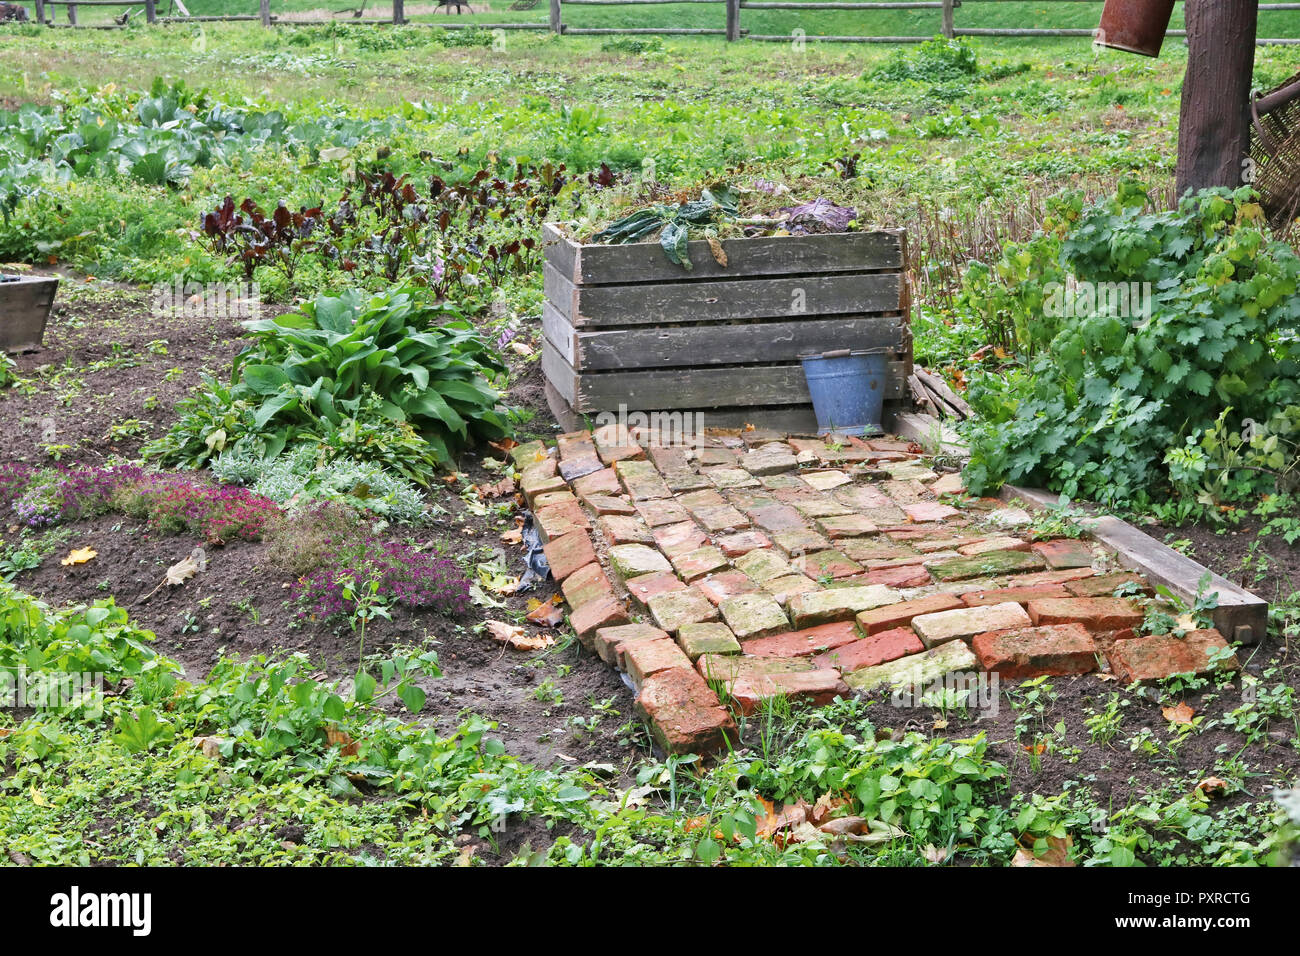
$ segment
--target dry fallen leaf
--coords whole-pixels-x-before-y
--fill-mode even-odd
[[[551,602],[536,602],[530,601],[531,608],[527,615],[527,620],[540,626],[553,628],[559,626],[564,620],[564,613]]]
[[[525,651],[538,650],[553,646],[556,642],[550,634],[541,634],[533,636],[526,635],[523,628],[519,626],[497,621],[488,621],[485,626],[493,638],[517,650]]]
[[[522,543],[522,530],[518,528],[514,528],[501,534],[499,538],[503,543],[512,544],[518,544]]]
[[[1023,746],[1025,751],[1037,756],[1041,755],[1046,752],[1046,745],[1042,743],[1036,743]]]
[[[520,356],[527,357],[531,356],[534,352],[533,348],[526,343],[518,341],[514,341],[509,344],[510,349]]]
[[[1162,713],[1166,720],[1173,724],[1190,724],[1195,713],[1194,709],[1184,702],[1180,702],[1176,707],[1168,707],[1162,708]]]
[[[1014,867],[1072,867],[1076,865],[1069,858],[1069,851],[1073,841],[1069,836],[1063,838],[1047,837],[1048,849],[1040,856],[1035,856],[1031,847],[1027,849],[1023,847],[1018,848],[1010,865]]]
[[[847,805],[849,801],[843,796],[827,792],[818,797],[811,810],[809,816],[812,823],[819,826],[827,820],[835,810]]]
[[[928,861],[935,864],[943,863],[948,858],[948,850],[945,848],[939,848],[931,844],[927,844],[922,851],[923,857]]]
[[[192,554],[168,568],[166,574],[166,584],[174,586],[179,585],[195,575],[199,570],[199,565]]]
[[[343,756],[355,756],[358,751],[358,745],[349,734],[342,730],[334,727],[329,727],[326,731],[328,745],[338,747]]]
[[[1208,796],[1222,796],[1226,791],[1228,786],[1227,782],[1220,778],[1211,776],[1206,778],[1198,783],[1196,789],[1202,790]]]
[[[61,560],[61,565],[67,566],[83,564],[88,562],[97,556],[97,551],[90,548],[81,548],[77,549],[73,549],[69,552],[68,556]]]

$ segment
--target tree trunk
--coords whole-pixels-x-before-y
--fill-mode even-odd
[[[1258,13],[1258,0],[1186,0],[1185,9],[1189,55],[1182,96],[1177,173],[1177,195],[1213,186],[1236,187],[1242,185],[1250,137],[1250,103]]]

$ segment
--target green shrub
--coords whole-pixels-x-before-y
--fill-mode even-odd
[[[1300,257],[1287,245],[1271,240],[1250,190],[1209,190],[1183,200],[1176,211],[1154,211],[1142,186],[1126,180],[1114,197],[1085,207],[1078,193],[1054,199],[1043,234],[1026,244],[1008,246],[994,270],[971,269],[963,301],[985,324],[1011,323],[1023,350],[1020,369],[975,377],[968,394],[980,417],[969,426],[973,457],[965,476],[972,493],[986,493],[1004,482],[1023,482],[1112,504],[1143,503],[1170,486],[1169,453],[1200,441],[1223,419],[1236,431],[1248,419],[1264,423],[1300,401],[1296,330],[1300,309]]]

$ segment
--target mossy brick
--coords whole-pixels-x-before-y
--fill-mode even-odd
[[[786,503],[795,508],[801,515],[810,520],[828,517],[847,516],[856,514],[853,510],[828,495],[819,493],[807,494],[800,493],[787,498]]]
[[[1235,655],[1226,654],[1231,649],[1217,629],[1187,631],[1182,637],[1174,635],[1156,635],[1117,640],[1112,645],[1107,655],[1113,672],[1122,684],[1128,684],[1140,681],[1154,681],[1180,674],[1205,675],[1213,671],[1234,672],[1240,669],[1240,663]]]
[[[727,500],[715,489],[710,488],[678,495],[676,500],[689,511],[693,512],[698,509],[705,508],[719,507],[727,504]]]
[[[697,588],[687,587],[680,590],[667,591],[650,597],[648,603],[650,613],[657,625],[670,633],[675,633],[684,624],[705,622],[719,619],[719,611]]]
[[[939,581],[952,581],[1003,574],[1009,574],[1040,569],[1044,566],[1043,558],[1034,552],[1014,551],[998,551],[967,557],[952,558],[930,562],[926,565],[934,578]]]
[[[741,648],[746,655],[764,657],[808,657],[826,652],[856,641],[862,636],[852,621],[841,621],[744,641]]]
[[[964,606],[963,601],[952,595],[938,594],[927,597],[906,601],[861,612],[856,617],[857,625],[865,635],[871,635],[881,632],[909,626],[913,618],[922,615],[956,609]]]
[[[1097,646],[1088,630],[1080,624],[1072,623],[997,631],[980,634],[972,638],[971,645],[983,670],[997,673],[1006,679],[1025,679],[1040,676],[1060,676],[1089,673],[1097,668]]]
[[[1124,594],[1150,596],[1155,593],[1150,583],[1138,575],[1128,572],[1118,572],[1109,574],[1091,576],[1086,578],[1067,582],[1062,585],[1064,591],[1068,592],[1068,596],[1081,597],[1104,597],[1115,596],[1117,590]]]
[[[651,573],[671,571],[671,566],[667,558],[657,550],[649,546],[637,544],[628,544],[611,547],[608,551],[608,558],[610,566],[618,577],[625,581],[629,579]]]
[[[797,573],[792,573],[767,580],[762,585],[762,589],[773,596],[776,601],[784,607],[796,595],[820,589],[820,584],[805,575]]]
[[[871,667],[866,667],[845,675],[844,679],[850,688],[861,694],[870,694],[880,689],[903,688],[928,685],[954,672],[974,671],[978,669],[978,661],[971,649],[962,641],[951,641],[934,648]]]
[[[833,539],[844,538],[853,538],[869,536],[877,533],[878,527],[864,515],[857,514],[823,516],[816,520],[816,527],[824,534]]]
[[[906,565],[872,569],[861,575],[860,579],[865,583],[876,584],[901,589],[923,587],[929,584],[932,580],[928,571],[921,565]]]
[[[699,450],[697,456],[698,463],[702,468],[713,467],[735,467],[739,460],[739,452],[735,449],[720,447],[707,447]]]
[[[565,578],[561,586],[564,597],[570,608],[576,610],[593,601],[614,596],[614,589],[600,564],[595,561],[578,569]]]
[[[673,568],[681,578],[689,583],[707,575],[727,569],[731,566],[725,556],[716,546],[705,546],[673,556],[671,560]]]
[[[773,596],[765,592],[760,591],[732,596],[722,601],[719,608],[723,618],[739,640],[746,640],[766,636],[788,630],[790,626],[785,613]]]
[[[1011,601],[995,605],[966,607],[917,616],[912,619],[911,625],[926,647],[932,648],[940,644],[959,639],[967,639],[984,632],[1030,626],[1030,618],[1019,604]]]
[[[625,426],[612,424],[604,426],[593,431],[593,440],[600,458],[607,464],[613,464],[618,461],[643,457],[644,451],[629,435]]]
[[[509,456],[516,469],[522,472],[537,464],[547,457],[547,449],[544,443],[539,440],[520,444],[510,449]]]
[[[668,639],[631,642],[623,647],[622,656],[625,669],[638,691],[646,678],[657,672],[679,667],[690,668],[691,662],[675,641]]]
[[[530,477],[523,477],[520,481],[520,489],[531,506],[536,507],[536,500],[540,495],[568,490],[564,480],[558,476],[548,476],[537,475]]]
[[[903,562],[914,561],[918,563],[925,559],[915,549],[908,545],[881,538],[857,538],[841,540],[837,543],[837,547],[850,558],[863,564],[867,567],[871,567],[873,561],[894,561]]]
[[[708,575],[693,583],[716,606],[728,598],[756,591],[758,587],[747,575],[736,569]]]
[[[929,483],[930,491],[937,496],[959,494],[965,491],[964,481],[959,473],[948,473]]]
[[[598,526],[606,542],[615,545],[639,543],[649,545],[656,542],[650,530],[639,517],[626,515],[607,515],[599,517]]]
[[[831,578],[836,580],[850,577],[863,571],[862,566],[850,559],[838,550],[828,549],[795,557],[790,563],[803,574],[815,579]]]
[[[806,657],[752,657],[743,655],[728,655],[704,654],[696,661],[695,668],[707,680],[727,683],[742,678],[748,678],[805,672],[816,669]]]
[[[593,453],[582,457],[566,459],[561,461],[558,466],[558,473],[568,483],[601,470],[604,466],[598,457]]]
[[[912,554],[890,559],[878,558],[867,558],[861,562],[867,570],[872,570],[913,566],[919,566],[925,562],[927,556],[919,554]],[[847,542],[839,542],[842,549]]]
[[[825,491],[832,490],[847,484],[851,483],[851,478],[841,470],[824,470],[804,473],[800,475],[803,481],[815,489]]]
[[[584,531],[575,531],[545,543],[543,549],[555,580],[562,582],[571,574],[585,566],[596,561],[596,556],[589,535]]]
[[[1083,567],[1091,567],[1096,557],[1094,546],[1090,541],[1079,539],[1057,539],[1033,543],[1032,549],[1043,557],[1049,568],[1056,569],[1065,569]]]
[[[583,502],[599,516],[611,515],[630,516],[637,513],[631,502],[624,498],[610,495],[597,494],[587,496]]]
[[[1033,586],[1045,584],[1064,584],[1069,582],[1085,580],[1094,576],[1092,568],[1074,568],[1076,569],[1049,570],[1016,575],[1007,579],[1004,586],[1010,587]]]
[[[719,548],[730,558],[735,558],[754,550],[770,547],[772,543],[768,537],[761,532],[752,530],[735,534],[720,536],[717,542]]]
[[[737,678],[726,686],[726,692],[743,715],[753,715],[767,702],[778,698],[805,705],[820,706],[828,705],[838,697],[848,698],[850,690],[838,670],[825,668],[798,673]]]
[[[899,461],[878,461],[875,468],[888,474],[891,479],[899,481],[908,480],[915,480],[925,482],[932,482],[940,476],[920,460],[913,460]]]
[[[812,552],[829,550],[831,546],[831,541],[819,532],[811,528],[797,528],[784,530],[771,533],[772,540],[777,548],[785,554],[792,557]]]
[[[909,521],[916,523],[927,523],[940,522],[960,515],[960,511],[948,505],[937,502],[918,501],[913,503],[903,503],[902,507]]]
[[[1049,598],[1064,598],[1070,596],[1063,586],[1058,584],[1047,584],[1034,586],[1012,587],[967,592],[961,595],[962,602],[968,606],[976,606],[998,604],[1011,601],[1025,605],[1031,600]]]
[[[793,568],[781,555],[771,550],[764,549],[751,551],[735,559],[735,567],[743,572],[760,586],[772,579],[793,573]]]
[[[560,537],[573,531],[585,531],[590,529],[591,525],[581,505],[576,501],[566,501],[539,508],[535,513],[540,538],[544,542]]]
[[[647,525],[653,528],[679,523],[690,520],[690,514],[680,502],[674,499],[650,499],[636,502],[635,507]]]
[[[689,470],[692,453],[686,445],[673,444],[645,443],[643,446],[648,457],[660,473]]]
[[[595,454],[595,446],[591,431],[587,430],[580,430],[561,434],[556,437],[556,448],[561,461],[580,458]]]
[[[760,476],[778,474],[796,469],[798,465],[795,455],[788,451],[777,451],[771,452],[761,449],[744,454],[740,460],[740,466],[748,473],[754,476]]]
[[[624,582],[630,598],[642,606],[648,608],[648,602],[653,595],[675,591],[683,590],[687,587],[673,572],[660,572],[651,574],[639,576]]]
[[[657,547],[670,558],[704,547],[708,544],[709,538],[695,523],[689,519],[670,525],[661,526],[652,529],[652,538]]]
[[[596,630],[593,640],[593,649],[601,659],[614,666],[623,668],[622,649],[626,644],[646,640],[669,640],[671,636],[660,629],[644,623],[631,623],[617,626],[603,627]]]
[[[674,754],[691,753],[709,755],[725,751],[739,739],[735,724],[728,710],[722,706],[708,684],[693,670],[676,668],[651,675],[643,684],[636,700],[636,709],[650,724],[652,735],[666,752]]]
[[[1021,539],[1008,536],[996,536],[988,538],[982,538],[957,545],[956,549],[962,556],[972,556],[1001,551],[1028,551],[1032,549],[1030,543]]]
[[[797,509],[785,504],[775,504],[754,508],[749,511],[749,516],[755,526],[771,534],[784,531],[809,529],[810,522]]]
[[[893,508],[897,511],[899,521],[904,517],[901,510],[897,509],[892,500],[878,488],[868,484],[857,484],[835,488],[830,493],[832,498],[856,512],[864,512],[872,509]]]
[[[902,598],[896,590],[878,585],[866,585],[820,590],[794,595],[788,602],[791,619],[796,629],[843,620],[853,620],[859,612],[896,603]]]
[[[1029,616],[1036,625],[1060,624],[1078,622],[1094,632],[1113,631],[1140,627],[1145,616],[1143,610],[1135,603],[1125,598],[1099,597],[1095,598],[1052,598],[1031,600],[1027,606]]]
[[[740,511],[728,504],[714,507],[701,507],[692,510],[692,514],[696,521],[711,533],[718,533],[743,529],[749,526],[749,520]]]
[[[766,475],[759,477],[760,484],[766,489],[774,491],[789,490],[799,490],[805,494],[814,490],[793,473]]]
[[[621,460],[614,463],[614,468],[628,494],[634,501],[670,499],[673,495],[668,486],[650,462],[643,460]]]
[[[579,478],[572,482],[573,490],[581,497],[587,497],[593,495],[619,495],[622,490],[616,474],[612,468],[606,468]]]
[[[730,628],[719,622],[701,622],[683,625],[677,632],[677,642],[685,654],[693,661],[705,653],[718,654],[740,654],[741,646]]]
[[[815,665],[822,667],[834,667],[846,674],[869,667],[874,667],[906,656],[923,652],[925,648],[914,632],[908,627],[898,627],[880,632],[820,654],[813,659]]]
[[[590,649],[592,639],[596,630],[600,628],[629,623],[630,619],[625,603],[613,596],[606,596],[587,603],[569,614],[569,623],[582,644]]]
[[[703,473],[716,488],[723,489],[755,488],[760,486],[760,482],[747,471],[742,468],[724,468],[705,469]]]

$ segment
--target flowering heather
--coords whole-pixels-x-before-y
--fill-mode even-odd
[[[108,467],[70,468],[51,468],[29,472],[28,479],[12,500],[12,508],[20,523],[32,528],[94,516],[111,509],[110,500],[118,488],[140,481],[146,473],[134,464]]]
[[[328,541],[336,547],[321,566],[299,580],[294,587],[294,593],[302,605],[304,615],[322,620],[350,612],[350,603],[342,594],[346,583],[379,580],[378,597],[416,609],[430,609],[453,615],[463,613],[470,605],[470,584],[454,561],[439,554],[424,552],[413,546],[363,533],[349,540]]]

